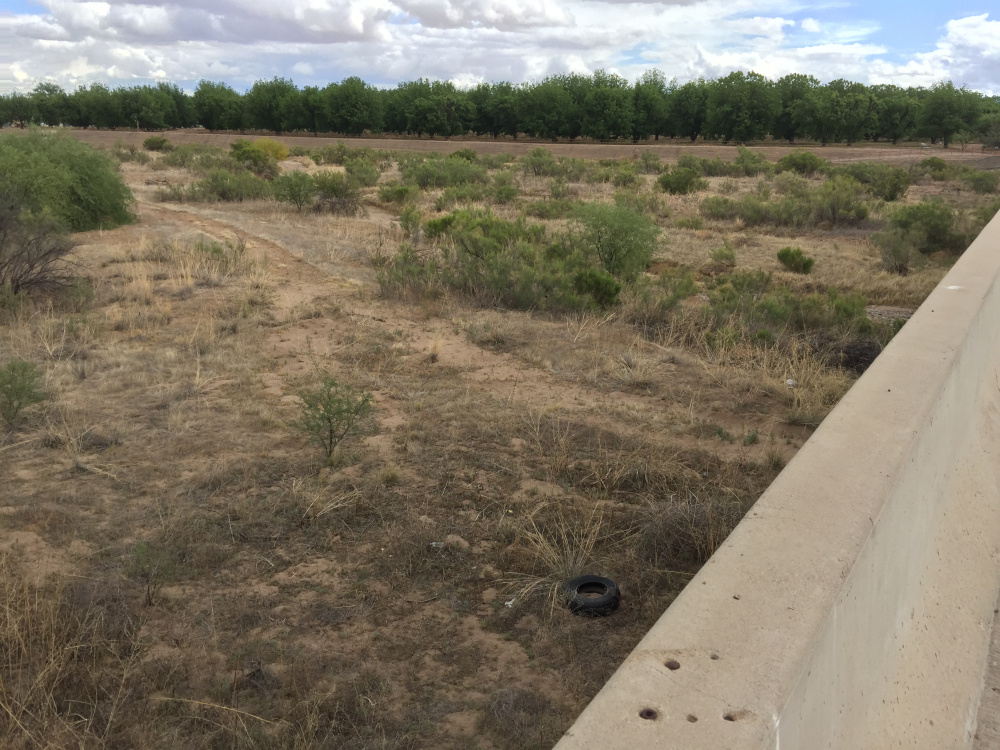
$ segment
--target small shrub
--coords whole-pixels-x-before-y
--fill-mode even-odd
[[[348,385],[340,383],[326,371],[322,371],[319,387],[312,389],[303,390],[298,394],[302,402],[300,418],[294,423],[297,428],[309,435],[311,440],[321,446],[328,460],[338,445],[365,418],[374,410],[372,395],[368,393],[360,393]]]
[[[731,267],[735,266],[736,262],[736,257],[735,250],[728,238],[724,238],[722,247],[712,250],[710,255],[713,262],[726,266]]]
[[[380,170],[374,163],[367,159],[363,158],[353,158],[344,160],[344,165],[346,173],[362,186],[371,187],[376,184],[380,176]]]
[[[360,201],[360,191],[357,185],[345,174],[331,171],[318,173],[312,177],[317,193],[317,209],[339,214],[350,215],[356,214],[361,208]]]
[[[257,176],[266,179],[274,179],[280,172],[276,159],[266,151],[257,146],[259,142],[252,142],[239,138],[230,145],[230,156],[235,163],[244,169],[248,170]],[[218,171],[218,164],[214,171]]]
[[[462,148],[448,154],[447,158],[460,159],[473,163],[478,161],[478,154],[474,149],[468,148]]]
[[[402,210],[399,220],[400,226],[406,234],[415,240],[417,239],[420,231],[421,212],[415,205],[409,204]]]
[[[905,233],[909,233],[910,239],[919,243],[916,248],[924,254],[940,251],[959,252],[964,249],[964,237],[953,230],[955,219],[953,208],[940,201],[933,200],[900,207],[894,212],[890,219],[891,225]]]
[[[921,161],[914,167],[914,171],[919,175],[929,175],[933,179],[938,181],[950,179],[952,175],[952,170],[946,161],[938,157],[930,157]]]
[[[401,183],[397,181],[391,181],[379,187],[378,194],[381,201],[385,203],[403,203],[414,202],[419,199],[420,192],[420,188],[416,185]]]
[[[880,252],[882,268],[889,272],[905,276],[915,266],[923,261],[923,257],[919,251],[919,247],[923,244],[926,238],[920,231],[905,231],[897,227],[884,232],[873,235],[872,240]]]
[[[731,195],[737,192],[739,188],[738,183],[732,179],[726,179],[721,181],[718,187],[720,194],[725,195]]]
[[[273,194],[276,200],[292,204],[300,211],[307,206],[311,205],[317,193],[317,188],[313,178],[303,172],[294,171],[280,176],[273,182]]]
[[[810,176],[816,173],[826,172],[830,167],[830,162],[806,150],[797,150],[780,158],[775,165],[776,172],[792,171],[804,176]]]
[[[200,201],[239,202],[270,197],[272,190],[271,184],[251,173],[245,172],[239,172],[235,173],[222,170],[214,170],[206,177],[193,185],[187,194],[189,200]]]
[[[641,179],[631,166],[626,166],[614,171],[611,176],[611,181],[613,185],[620,188],[627,187],[632,187],[640,183]]]
[[[619,204],[582,204],[575,210],[575,218],[580,230],[579,239],[582,245],[598,257],[604,269],[616,277],[630,281],[648,267],[656,247],[659,228],[646,216]]]
[[[736,216],[739,204],[734,200],[721,196],[710,196],[702,201],[699,208],[700,213],[706,218],[714,220],[728,220],[732,219]]]
[[[618,190],[614,197],[616,204],[626,207],[638,213],[648,214],[654,217],[670,217],[670,210],[658,196],[652,193],[640,192],[630,189]]]
[[[827,221],[835,225],[839,223],[857,223],[867,218],[869,210],[864,201],[865,190],[861,183],[848,176],[836,175],[813,192],[813,202],[814,218],[816,223]]]
[[[288,147],[284,143],[268,138],[259,138],[252,143],[252,147],[262,153],[267,155],[276,161],[282,161],[288,158],[290,154]]]
[[[777,174],[773,180],[775,189],[782,195],[800,199],[806,197],[811,189],[809,181],[802,177],[793,171],[784,171]]]
[[[677,165],[669,172],[663,173],[657,181],[661,189],[672,194],[687,194],[707,189],[709,185],[707,181],[701,178],[697,170]]]
[[[424,161],[414,166],[404,168],[403,173],[404,179],[415,183],[421,188],[425,189],[431,187],[451,187],[475,182],[488,183],[488,176],[486,170],[463,159],[443,159],[437,158]]]
[[[17,359],[13,359],[0,369],[0,415],[7,424],[15,426],[18,422],[24,409],[45,400],[45,396],[41,389],[42,375],[33,364]]]
[[[800,248],[793,248],[789,246],[778,251],[777,257],[781,264],[794,273],[805,274],[809,274],[814,264],[815,259],[804,254]]]
[[[646,150],[640,153],[639,162],[640,171],[646,174],[659,174],[663,168],[661,163],[659,154],[649,150]]]
[[[553,155],[548,150],[543,147],[536,147],[523,156],[520,161],[521,166],[525,174],[537,176],[556,177],[561,175],[562,171],[559,163]]]
[[[579,294],[589,295],[600,308],[605,309],[610,307],[617,303],[619,294],[622,288],[621,284],[610,274],[600,269],[589,268],[579,271],[576,275],[574,281],[574,287]]]
[[[162,152],[169,152],[174,148],[167,138],[157,135],[153,135],[146,138],[143,142],[143,146],[147,151]]]
[[[564,218],[573,213],[578,203],[570,200],[560,199],[555,199],[551,200],[534,201],[527,204],[524,210],[527,215],[537,218],[550,220]]]
[[[36,290],[51,290],[66,285],[72,279],[65,258],[72,251],[74,244],[52,221],[43,218],[32,220],[23,218],[22,199],[18,190],[9,187],[4,191],[0,191],[0,288],[3,299],[12,303],[25,293]],[[0,307],[8,306],[0,302]]]
[[[501,171],[495,175],[491,191],[492,202],[498,204],[506,204],[515,200],[518,196],[520,192],[518,186],[514,183],[513,174],[509,171]]]
[[[834,169],[832,174],[846,175],[863,184],[870,196],[889,202],[897,200],[905,195],[910,183],[910,174],[906,169],[876,162],[858,162]]]
[[[1000,171],[991,171],[973,170],[963,174],[961,179],[965,183],[977,193],[984,194],[996,193],[1000,187]]]
[[[704,221],[699,217],[686,217],[675,220],[673,226],[680,229],[701,230],[705,228]]]

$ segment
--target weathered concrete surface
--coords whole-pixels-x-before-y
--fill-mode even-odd
[[[558,750],[668,748],[816,750],[820,748],[967,748],[972,744],[1000,579],[1000,222],[996,217],[863,377],[854,386],[725,543],[666,612],[558,744]],[[639,718],[646,708],[656,712],[656,719]]]

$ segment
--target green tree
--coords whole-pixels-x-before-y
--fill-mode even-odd
[[[382,130],[384,118],[382,102],[378,90],[370,86],[357,77],[350,77],[337,84],[333,84],[323,91],[327,109],[328,119],[336,132],[359,136],[365,131],[378,132]]]
[[[872,135],[874,140],[884,139],[896,144],[902,139],[910,136],[916,125],[916,117],[918,109],[918,102],[909,91],[893,85],[875,85],[870,90],[879,103],[877,118],[877,122]]]
[[[780,104],[780,110],[772,126],[771,131],[774,138],[788,141],[793,144],[801,131],[801,123],[794,115],[797,106],[813,91],[820,86],[819,80],[811,76],[799,74],[790,74],[781,78],[776,82],[775,86]]]
[[[365,418],[373,411],[373,399],[371,393],[359,393],[348,385],[341,383],[324,370],[320,372],[321,378],[318,388],[303,390],[299,394],[302,403],[300,417],[294,425],[309,435],[312,441],[320,444],[327,458],[331,457],[338,444]]]
[[[762,140],[769,133],[773,122],[781,111],[780,98],[773,84],[764,77],[752,72],[747,74],[737,71],[712,83],[707,97],[705,130],[710,134],[726,141],[746,142],[752,140]]]
[[[54,126],[71,123],[72,118],[72,111],[70,99],[64,90],[54,83],[44,82],[37,85],[31,95],[38,121],[45,124]]]
[[[918,117],[918,126],[921,132],[936,141],[940,140],[946,149],[954,135],[960,131],[973,129],[979,116],[982,96],[965,88],[958,89],[950,81],[935,84],[925,96]]]
[[[585,96],[582,108],[581,134],[595,139],[602,140],[632,136],[634,113],[634,92],[627,80],[617,75],[598,70],[594,74]]]
[[[667,131],[667,104],[670,88],[673,84],[668,84],[664,75],[661,71],[654,69],[645,72],[635,85],[633,104],[633,139],[647,139],[652,135],[656,141],[659,136]]]
[[[524,132],[530,136],[555,140],[562,137],[569,137],[573,129],[573,121],[578,118],[576,107],[571,94],[558,80],[547,79],[539,83],[526,85],[522,87],[518,103],[518,119]]]
[[[668,100],[668,112],[673,134],[680,137],[687,137],[693,142],[702,134],[705,123],[709,84],[703,78],[686,83],[675,90]]]
[[[201,80],[194,93],[192,102],[194,110],[196,121],[210,131],[225,130],[243,130],[242,113],[242,96],[224,83]]]
[[[291,80],[276,77],[269,81],[257,80],[246,95],[246,115],[250,127],[279,133],[284,131],[290,105],[285,103],[285,99],[294,98],[297,102],[300,92]]]

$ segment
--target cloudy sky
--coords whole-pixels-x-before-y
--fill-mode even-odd
[[[95,81],[116,84],[168,79],[190,89],[201,79],[222,80],[242,90],[258,78],[290,77],[300,85],[323,84],[353,75],[383,86],[423,76],[469,84],[484,80],[531,81],[559,71],[588,73],[601,67],[633,79],[653,66],[680,80],[724,74],[736,69],[753,70],[773,78],[792,72],[811,73],[825,82],[839,77],[866,82],[926,86],[944,78],[990,94],[1000,94],[1000,0],[903,0],[855,2],[800,2],[785,0],[387,0],[0,0],[0,88],[30,89],[39,81],[52,80],[68,88]]]

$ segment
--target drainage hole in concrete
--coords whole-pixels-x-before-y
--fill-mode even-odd
[[[686,718],[688,722],[693,723],[695,723],[699,720],[696,716],[692,714],[688,714]]]
[[[710,655],[710,659],[713,660],[719,660],[719,655],[714,653]]]
[[[667,668],[673,671],[680,668],[680,663],[675,660],[670,660],[665,663],[665,665]]]
[[[655,709],[647,708],[639,711],[639,717],[646,720],[656,720],[658,717],[658,713]]]

